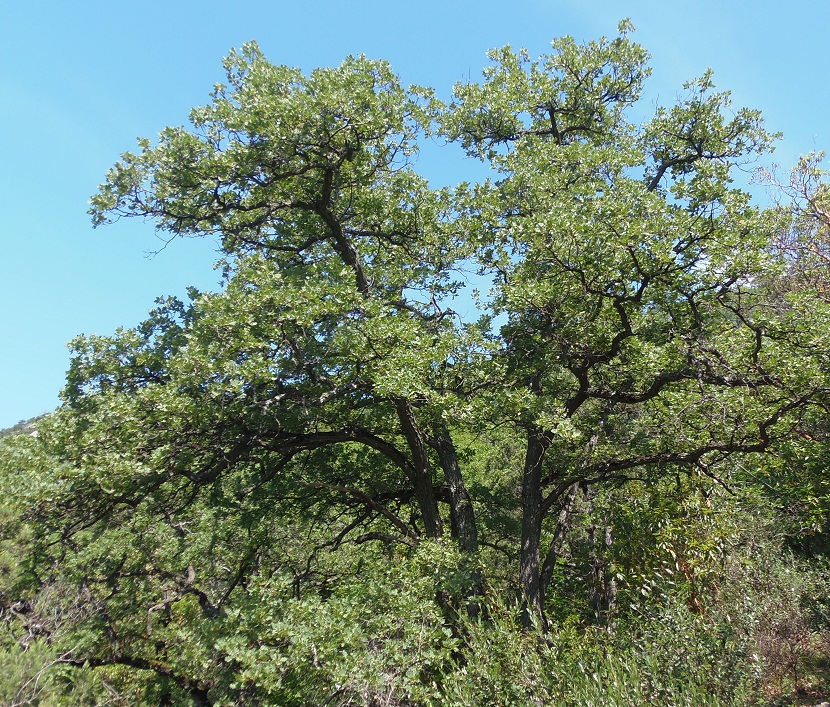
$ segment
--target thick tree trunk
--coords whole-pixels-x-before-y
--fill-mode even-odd
[[[520,582],[523,594],[523,624],[526,629],[538,623],[544,623],[543,598],[540,569],[540,553],[542,510],[542,464],[545,453],[550,445],[550,439],[537,427],[528,433],[527,445],[522,482],[522,531],[520,561]]]
[[[423,521],[426,534],[429,538],[437,539],[441,537],[443,533],[442,523],[433,487],[431,467],[428,458],[425,440],[416,419],[410,402],[405,398],[396,398],[394,402],[404,435],[406,439],[411,453],[414,470],[413,484],[415,495]]]

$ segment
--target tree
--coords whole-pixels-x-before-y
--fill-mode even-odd
[[[224,291],[164,300],[138,328],[75,340],[64,405],[31,443],[58,461],[48,482],[18,482],[42,534],[32,553],[45,565],[73,547],[71,567],[101,611],[74,618],[88,637],[71,660],[152,670],[198,703],[224,682],[214,668],[223,661],[256,672],[243,645],[226,636],[231,616],[245,615],[253,632],[271,623],[251,608],[287,575],[295,598],[343,592],[368,564],[435,554],[435,597],[450,627],[461,606],[475,617],[487,586],[513,587],[523,603],[525,628],[546,622],[545,603],[581,490],[660,480],[693,471],[725,484],[730,458],[769,452],[797,426],[800,415],[827,395],[820,334],[810,339],[761,282],[782,268],[771,242],[780,221],[730,184],[731,170],[769,149],[772,139],[755,110],[730,111],[729,94],[715,92],[710,74],[686,85],[686,96],[639,125],[630,121],[648,71],[646,52],[630,40],[625,22],[617,38],[580,45],[565,37],[538,61],[508,48],[492,52],[482,83],[459,84],[449,105],[427,88],[403,88],[387,64],[358,57],[308,75],[268,63],[253,43],[226,58],[227,85],[217,85],[210,104],[193,110],[190,128],[169,128],[117,162],[91,204],[96,226],[125,216],[148,218],[168,237],[217,236],[226,259]],[[413,169],[417,143],[432,133],[459,144],[498,175],[482,183],[435,191]],[[461,322],[450,306],[470,268],[493,280],[479,322]],[[501,455],[496,475],[479,463],[493,434],[521,456]],[[513,575],[505,581],[484,570],[488,553],[506,552]],[[436,633],[423,675],[439,670],[442,634]],[[188,630],[200,636],[197,655],[180,650]],[[518,536],[496,517],[515,517]],[[208,623],[194,629],[191,611]]]
[[[638,129],[625,120],[625,110],[639,98],[647,54],[627,39],[625,26],[620,38],[579,47],[570,38],[554,42],[554,53],[536,62],[506,49],[494,53],[483,84],[458,85],[454,102],[444,109],[427,91],[405,91],[384,64],[355,59],[309,77],[267,64],[253,44],[226,61],[231,89],[218,88],[212,105],[193,112],[194,131],[166,130],[156,148],[143,141],[141,154],[124,156],[93,203],[96,224],[113,214],[154,218],[160,230],[176,235],[219,233],[235,274],[226,296],[254,291],[254,301],[230,304],[231,312],[260,310],[246,320],[235,319],[236,350],[210,352],[208,367],[230,358],[261,359],[255,374],[234,372],[240,390],[224,391],[250,416],[251,402],[303,401],[303,419],[283,419],[295,405],[280,405],[276,414],[257,417],[258,431],[283,456],[268,463],[283,466],[300,451],[350,441],[375,451],[405,472],[421,525],[400,535],[442,536],[429,450],[442,470],[455,532],[465,550],[476,552],[476,526],[447,423],[460,418],[456,406],[482,397],[489,409],[498,398],[501,416],[527,431],[523,492],[522,588],[531,605],[541,608],[540,537],[543,517],[574,482],[616,477],[631,469],[714,462],[725,454],[766,450],[774,427],[789,408],[806,401],[782,398],[780,381],[763,360],[770,346],[764,323],[755,321],[764,304],[752,278],[774,266],[767,251],[772,225],[729,180],[730,168],[770,147],[758,113],[744,109],[728,119],[729,94],[714,93],[710,75],[687,85],[688,96]],[[491,163],[502,177],[473,191],[433,192],[405,163],[431,117],[440,132]],[[508,319],[488,349],[466,335],[441,306],[455,286],[448,278],[471,256],[497,281],[491,311]],[[259,316],[278,318],[283,310],[292,329],[262,331],[254,348],[246,340]],[[383,418],[359,425],[343,408],[371,408]],[[485,380],[464,384],[464,366],[489,365]],[[564,436],[555,469],[543,470],[551,445]],[[233,446],[250,450],[252,438],[232,437]],[[314,291],[296,286],[314,278]],[[684,409],[683,430],[672,429]]]
[[[797,165],[792,169],[786,184],[779,181],[774,171],[766,170],[763,174],[765,181],[774,187],[773,195],[779,202],[784,221],[775,238],[774,245],[787,263],[786,279],[782,283],[789,289],[808,289],[826,300],[830,295],[830,284],[827,279],[830,268],[830,214],[828,202],[828,186],[825,180],[826,172],[820,167],[825,155],[822,151],[801,157]],[[780,204],[782,196],[789,203]]]
[[[644,472],[664,474],[668,468],[696,466],[709,472],[730,455],[767,451],[786,426],[787,412],[817,401],[818,389],[792,395],[802,382],[788,379],[778,367],[781,355],[797,355],[793,344],[770,317],[758,277],[777,268],[768,248],[775,220],[751,205],[746,194],[730,186],[730,169],[769,148],[773,136],[764,131],[758,112],[743,109],[728,117],[729,95],[714,92],[710,74],[685,85],[689,95],[638,128],[624,121],[624,110],[638,99],[646,54],[622,38],[579,48],[570,40],[554,42],[555,54],[534,62],[507,49],[490,54],[497,64],[486,72],[484,85],[459,86],[444,128],[472,154],[490,162],[503,178],[480,189],[479,259],[497,281],[491,311],[506,318],[493,362],[517,403],[499,406],[528,435],[522,485],[523,514],[521,580],[526,601],[539,612],[556,558],[556,540],[542,560],[539,540],[545,515],[568,509],[574,484],[624,479]]]

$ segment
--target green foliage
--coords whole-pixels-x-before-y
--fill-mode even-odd
[[[772,140],[756,110],[734,109],[708,73],[644,121],[630,118],[650,70],[625,21],[618,37],[581,44],[563,37],[538,61],[509,48],[493,51],[480,83],[459,84],[446,104],[430,88],[404,88],[386,63],[357,56],[309,74],[269,63],[253,43],[226,57],[227,78],[190,117],[192,126],[166,129],[115,164],[91,205],[96,226],[128,216],[150,218],[166,236],[217,236],[224,254],[222,291],[159,299],[145,322],[112,335],[76,338],[62,408],[38,422],[36,435],[12,435],[0,442],[0,657],[11,668],[0,682],[0,697],[10,703],[192,705],[750,704],[762,688],[782,691],[820,684],[828,599],[817,563],[827,522],[828,302],[816,274],[826,189],[813,162],[800,171],[811,214],[761,209],[731,182],[731,171],[769,150]],[[419,142],[430,134],[455,142],[494,169],[494,179],[436,191],[414,170]],[[478,322],[461,321],[450,306],[470,270],[493,282]],[[784,546],[815,558],[810,566],[788,557]]]

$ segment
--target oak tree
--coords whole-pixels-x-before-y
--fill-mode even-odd
[[[827,405],[822,312],[807,322],[768,283],[786,268],[774,238],[781,233],[780,213],[762,208],[732,182],[733,171],[772,149],[759,112],[731,107],[729,94],[716,91],[710,73],[688,83],[678,101],[641,119],[648,56],[621,24],[619,37],[579,44],[566,36],[537,60],[507,47],[493,51],[481,81],[458,84],[447,103],[429,89],[403,86],[387,64],[357,56],[309,74],[269,63],[253,43],[225,59],[226,83],[216,86],[209,104],[192,110],[189,127],[168,128],[114,165],[91,205],[96,226],[125,217],[148,218],[165,237],[215,237],[221,245],[225,280],[221,291],[160,300],[145,323],[112,335],[77,338],[62,407],[25,446],[51,474],[37,483],[16,479],[40,533],[30,552],[78,577],[94,612],[70,611],[83,637],[66,662],[151,670],[199,704],[221,689],[241,700],[267,677],[249,649],[260,630],[281,646],[285,627],[267,607],[270,588],[289,577],[292,597],[313,596],[322,617],[325,599],[386,559],[421,562],[426,547],[441,555],[437,584],[419,586],[431,609],[379,591],[378,605],[392,611],[478,614],[488,586],[514,592],[523,603],[524,626],[542,625],[565,538],[586,490],[695,473],[726,485],[730,459],[769,452],[797,431],[804,412]],[[415,170],[419,143],[450,140],[492,169],[491,179],[436,190]],[[470,271],[493,286],[478,298],[479,320],[465,322],[452,309]],[[337,666],[337,649],[324,660],[313,642],[314,666]],[[439,648],[420,664],[424,674],[440,669]],[[506,556],[510,575],[495,577],[494,557]],[[498,438],[501,452],[485,464],[487,440]],[[246,687],[231,686],[233,669]]]

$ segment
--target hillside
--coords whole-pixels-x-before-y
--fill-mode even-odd
[[[35,433],[34,428],[37,422],[43,418],[45,414],[25,420],[21,420],[13,426],[0,430],[0,439],[17,434],[31,434]]]

